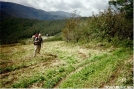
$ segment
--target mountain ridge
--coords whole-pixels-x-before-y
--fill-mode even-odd
[[[0,1],[1,5],[0,13],[2,17],[5,16],[11,16],[21,18],[37,19],[42,20],[56,20],[68,18],[70,17],[70,13],[62,11],[45,11],[40,9],[36,9],[32,7],[22,5],[14,3],[8,2],[4,2]]]

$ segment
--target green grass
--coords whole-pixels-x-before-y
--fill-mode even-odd
[[[58,82],[61,80],[67,75],[75,69],[73,66],[67,66],[69,67],[65,68],[62,67],[56,70],[49,70],[49,71],[46,76],[46,80],[44,84],[44,88],[53,88],[56,84]]]
[[[119,86],[117,85],[123,86],[127,85],[132,86],[132,59],[132,50],[129,48],[118,48],[111,46],[108,47],[96,46],[93,44],[89,44],[83,45],[67,43],[62,41],[52,41],[50,42],[45,42],[41,50],[41,54],[38,54],[37,57],[33,57],[33,54],[34,48],[33,44],[10,46],[1,47],[2,51],[1,55],[2,59],[0,61],[0,68],[1,82],[0,87],[3,88],[32,88],[36,87],[45,88],[69,88],[67,87],[76,88],[103,87],[107,85],[114,86],[114,85]],[[120,80],[125,79],[124,82]]]
[[[116,74],[117,70],[119,69],[118,66],[123,66],[123,63],[122,62],[128,58],[131,53],[130,50],[128,51],[125,49],[121,49],[123,48],[119,49],[118,49],[111,54],[112,55],[108,55],[106,56],[105,54],[101,56],[100,57],[96,56],[92,59],[90,60],[89,58],[90,62],[94,62],[94,63],[84,68],[80,71],[79,72],[74,74],[71,76],[65,81],[60,85],[60,87],[65,88],[69,87],[78,88],[84,88],[82,87],[90,88],[99,87],[108,82],[109,82],[110,79],[112,75]],[[100,61],[95,61],[95,60],[99,60]],[[128,54],[125,53],[128,52]],[[80,82],[77,82],[78,81]],[[132,82],[131,83],[132,85]]]
[[[56,83],[66,76],[67,74],[74,70],[74,67],[70,66],[66,67],[68,68],[64,68],[62,67],[49,70],[46,71],[42,73],[37,73],[36,71],[33,75],[35,76],[31,76],[29,79],[29,77],[21,79],[13,84],[12,87],[15,88],[27,88],[32,84],[39,81],[40,83],[40,81],[44,81],[44,85],[41,87],[48,88],[53,88],[56,84]]]
[[[12,85],[13,88],[27,88],[29,85],[35,83],[33,82],[42,81],[44,80],[44,77],[39,75],[35,76],[33,76],[29,78],[24,79],[21,81]]]

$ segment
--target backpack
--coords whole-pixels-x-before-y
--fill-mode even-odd
[[[37,42],[34,42],[38,40],[38,37],[35,37],[33,41],[34,45],[37,45]]]
[[[34,41],[34,45],[41,45],[42,41],[42,38],[35,37],[35,39]],[[35,41],[39,41],[37,42],[35,42]]]
[[[33,42],[34,42],[36,37],[38,37],[38,34],[36,34],[32,36]]]

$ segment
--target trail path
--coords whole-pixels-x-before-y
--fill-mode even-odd
[[[90,49],[83,46],[68,44],[62,41],[55,41],[51,42],[44,42],[41,50],[41,54],[38,54],[36,58],[32,57],[34,49],[34,48],[33,44],[24,45],[20,45],[9,47],[3,47],[2,49],[1,47],[3,55],[2,53],[3,59],[0,61],[4,63],[2,66],[6,68],[6,66],[10,65],[12,67],[8,69],[9,70],[0,74],[0,78],[3,85],[1,86],[9,87],[13,86],[11,85],[17,83],[17,81],[22,81],[25,79],[23,78],[28,78],[33,76],[33,73],[42,75],[46,74],[46,71],[62,67],[68,67],[70,64],[75,67],[79,65],[81,63],[85,61],[91,57],[95,55],[100,55],[108,52],[112,50],[113,49],[103,49],[99,47],[94,48],[90,48]],[[62,79],[56,83],[56,85],[52,87],[56,88],[64,81],[73,74],[78,72],[82,69],[91,64],[85,64],[87,65],[80,66],[73,71],[71,72]],[[43,87],[43,85],[45,81],[41,81],[36,83],[34,83],[29,86],[30,87]],[[15,70],[12,70],[13,66],[15,67]],[[14,52],[13,50],[14,48]]]

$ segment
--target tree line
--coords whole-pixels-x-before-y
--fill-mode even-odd
[[[48,35],[52,36],[60,32],[61,32],[61,31],[64,26],[64,22],[66,21],[62,20],[57,20],[49,21],[45,21],[34,19],[26,19],[22,18],[8,17],[3,17],[5,18],[1,18],[0,26],[1,28],[1,33],[0,38],[1,44],[8,44],[17,43],[19,40],[27,38],[32,38],[30,37],[36,33],[40,32],[43,35],[50,34]]]
[[[66,23],[65,27],[62,31],[63,39],[68,42],[80,42],[84,41],[85,42],[89,42],[93,40],[102,41],[106,40],[105,41],[113,43],[115,45],[122,44],[127,46],[130,45],[132,46],[133,32],[133,4],[133,0],[113,0],[109,1],[109,8],[103,11],[100,11],[99,14],[94,14],[86,20],[81,19],[81,17],[75,17],[75,13],[76,13],[75,11],[73,15],[72,13],[72,18],[68,19]],[[113,5],[116,9],[116,10],[112,8]],[[116,7],[120,5],[120,9],[119,7]]]

